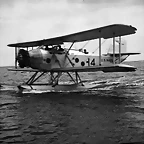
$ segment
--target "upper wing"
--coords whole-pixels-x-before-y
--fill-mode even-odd
[[[43,45],[56,45],[63,44],[63,41],[60,40],[60,38],[50,38],[52,39],[47,39],[35,41],[26,42],[20,43],[10,44],[7,46],[12,47],[20,47],[24,48],[31,47],[35,47]]]
[[[135,71],[136,69],[135,67],[127,65],[119,64],[115,65],[109,66],[93,66],[89,67],[89,66],[82,67],[78,67],[62,68],[56,68],[49,70],[45,71],[47,70],[44,71],[42,70],[28,69],[7,69],[10,71],[18,71],[33,72],[93,72],[97,71],[110,72],[122,72]]]
[[[136,33],[137,28],[128,25],[118,24],[114,24],[112,25],[106,26],[98,28],[85,31],[80,32],[67,35],[53,38],[41,40],[28,42],[18,43],[13,44],[9,44],[8,46],[13,47],[33,47],[43,45],[49,45],[62,44],[64,42],[80,42],[84,41],[91,40],[99,38],[103,38],[106,39],[114,37],[127,35]]]

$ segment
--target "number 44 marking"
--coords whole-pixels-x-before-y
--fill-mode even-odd
[[[92,59],[91,64],[91,65],[95,65],[95,59]]]
[[[88,62],[88,66],[93,65],[94,67],[95,63],[95,61],[94,57],[91,61],[90,58],[88,58],[86,62],[87,64]]]

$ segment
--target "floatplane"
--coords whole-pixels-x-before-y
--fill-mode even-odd
[[[140,53],[133,53],[121,52],[121,48],[122,44],[121,41],[121,37],[126,35],[135,34],[137,29],[130,25],[118,24],[110,25],[80,32],[62,36],[46,39],[34,41],[18,43],[10,44],[7,46],[11,47],[15,47],[15,69],[7,69],[10,71],[15,71],[32,72],[34,73],[25,83],[18,86],[19,89],[41,90],[60,91],[68,91],[83,90],[87,90],[95,87],[95,84],[84,84],[80,77],[79,73],[84,72],[95,72],[99,71],[106,72],[129,72],[134,71],[137,69],[133,66],[121,64],[129,55],[134,55]],[[82,50],[82,49],[78,51],[82,54],[77,55],[71,52],[73,50],[72,48],[75,43],[93,40],[98,38],[99,42],[99,55],[97,56],[93,54],[89,54],[86,49]],[[112,38],[113,46],[113,53],[102,54],[101,49],[102,49],[102,45],[101,38],[108,39]],[[59,84],[60,78],[64,73],[69,76],[73,83],[71,84]],[[50,79],[45,83],[41,83],[35,82],[43,76],[47,74]],[[118,44],[119,48],[119,52],[115,52],[115,38],[119,39]],[[64,48],[61,46],[65,43],[70,43],[69,48]],[[18,69],[17,63],[20,65]]]

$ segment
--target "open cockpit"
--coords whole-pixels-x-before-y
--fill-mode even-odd
[[[38,49],[40,49],[45,50],[50,52],[50,54],[61,54],[65,53],[65,49],[60,46],[62,45],[45,45],[47,46],[41,45],[43,46],[39,46]]]

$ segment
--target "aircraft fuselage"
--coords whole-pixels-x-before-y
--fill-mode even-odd
[[[56,68],[62,68],[77,67],[94,66],[99,66],[99,56],[97,56],[93,54],[86,54],[82,53],[77,55],[71,52],[69,54],[65,54],[67,53],[67,51],[61,52],[53,53],[47,50],[41,49],[34,49],[29,51],[29,61],[30,65],[29,66],[34,69],[45,70],[50,70]],[[112,57],[108,55],[102,55],[101,58],[101,65],[104,66],[108,66],[113,64],[113,57]],[[119,62],[117,58],[115,59],[115,63],[117,63]]]

